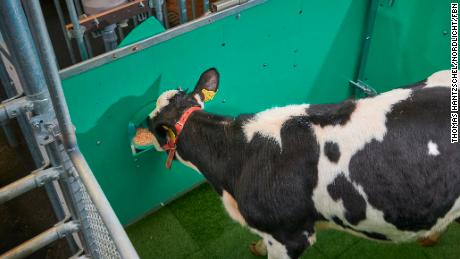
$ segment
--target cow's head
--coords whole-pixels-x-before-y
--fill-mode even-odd
[[[154,136],[154,146],[159,151],[164,151],[163,146],[167,143],[170,136],[170,131],[175,132],[175,128],[174,126],[185,110],[191,107],[198,106],[204,107],[204,103],[212,99],[217,91],[219,82],[219,73],[215,68],[211,68],[202,73],[193,91],[189,93],[186,91],[180,90],[170,90],[163,93],[158,97],[154,111],[149,115],[148,122],[149,128]]]

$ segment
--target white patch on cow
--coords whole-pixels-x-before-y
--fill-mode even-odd
[[[428,143],[428,154],[434,156],[436,156],[440,154],[439,150],[438,149],[438,145],[430,140]]]
[[[160,113],[161,109],[162,109],[169,104],[169,100],[180,91],[176,90],[169,90],[167,91],[166,91],[159,96],[157,100],[155,109],[149,114],[149,116],[151,119],[153,118]]]
[[[314,244],[315,242],[316,244],[316,233],[313,233],[311,236],[308,231],[304,231],[303,233],[306,237],[308,241],[310,246]]]
[[[239,223],[244,226],[246,225],[246,222],[239,210],[238,205],[236,201],[233,196],[226,191],[224,189],[222,196],[222,201],[227,212],[231,218]]]
[[[263,238],[265,246],[266,246],[268,254],[268,259],[290,259],[290,257],[288,254],[287,248],[281,243],[274,238],[270,234],[264,233],[252,228],[249,228],[252,232],[258,235]]]
[[[424,87],[436,87],[441,86],[450,87],[450,77],[451,75],[450,70],[441,70],[443,71],[439,71],[433,74],[429,77],[427,79],[426,86]]]
[[[195,94],[194,96],[195,100],[199,103],[202,109],[204,109],[204,105],[203,101],[202,101],[200,96],[199,94]]]
[[[374,140],[382,142],[387,132],[386,123],[386,114],[391,111],[393,105],[410,97],[412,89],[396,89],[377,96],[373,98],[361,99],[356,102],[356,108],[352,114],[349,121],[343,125],[329,125],[322,127],[319,125],[313,125],[313,129],[318,142],[320,146],[320,157],[318,163],[318,183],[313,193],[313,200],[318,211],[327,218],[331,219],[332,217],[337,216],[346,224],[345,216],[345,210],[342,200],[334,201],[327,190],[327,186],[332,183],[337,176],[341,173],[350,181],[358,192],[362,195],[366,202],[366,219],[352,227],[360,230],[385,234],[390,239],[397,238],[400,233],[395,226],[385,221],[382,212],[376,209],[369,204],[367,197],[361,186],[351,181],[349,175],[349,164],[352,157],[367,144]],[[341,149],[341,159],[336,163],[331,163],[328,158],[324,155],[324,144],[328,141],[332,141],[338,144]],[[415,235],[411,231],[410,235]],[[362,236],[362,234],[356,233],[358,235]]]
[[[247,142],[250,142],[256,133],[258,133],[265,137],[270,138],[274,140],[282,147],[282,142],[280,132],[283,125],[286,121],[295,116],[301,116],[306,114],[306,109],[310,105],[290,105],[283,107],[277,107],[270,109],[266,110],[256,114],[254,118],[253,118],[243,125],[243,130],[246,137]]]
[[[155,109],[149,114],[149,118],[152,119],[160,113],[161,109],[162,109],[169,104],[169,100],[180,91],[176,90],[168,90],[170,91],[166,91],[159,96],[157,100]],[[164,151],[164,150],[159,143],[157,139],[154,134],[153,141],[153,145],[157,151]]]
[[[189,161],[184,160],[179,154],[176,150],[176,152],[175,155],[179,162],[180,162],[190,168],[201,174],[201,173],[197,167],[192,163]]]

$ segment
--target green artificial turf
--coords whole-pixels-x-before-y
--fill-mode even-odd
[[[204,184],[170,204],[127,228],[128,234],[141,258],[163,258],[167,259],[184,258],[190,259],[213,258],[225,258],[252,259],[257,258],[250,253],[248,246],[252,241],[257,241],[258,237],[231,220],[224,210],[221,202],[217,195],[208,184]],[[460,224],[453,223],[436,246],[428,248],[422,247],[415,243],[398,245],[392,244],[386,244],[355,237],[346,233],[332,230],[322,231],[317,234],[317,241],[301,258],[316,259],[338,258],[343,259],[395,259],[399,258],[420,259],[460,259]]]

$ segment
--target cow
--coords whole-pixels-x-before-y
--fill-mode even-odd
[[[378,95],[357,100],[350,99],[334,104],[304,104],[273,108],[254,114],[244,114],[234,117],[215,114],[204,111],[204,103],[212,98],[219,87],[219,72],[213,67],[201,75],[193,91],[169,90],[159,96],[154,110],[147,118],[150,132],[154,135],[155,149],[168,153],[168,165],[175,159],[202,174],[218,193],[229,216],[234,220],[262,237],[269,258],[297,258],[315,242],[316,231],[324,226],[343,230],[368,239],[398,243],[428,239],[438,236],[451,222],[460,217],[460,145],[450,143],[450,71],[437,72],[427,79],[409,87],[395,89]]]

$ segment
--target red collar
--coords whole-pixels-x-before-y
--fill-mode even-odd
[[[184,111],[179,120],[179,121],[176,122],[175,127],[176,132],[175,134],[175,138],[173,139],[170,138],[167,144],[164,145],[163,148],[168,151],[168,157],[166,163],[166,168],[170,169],[172,164],[172,161],[175,155],[176,149],[177,144],[180,133],[181,133],[186,122],[192,113],[198,110],[199,110],[203,109],[200,107],[194,106],[196,107],[191,107]]]

